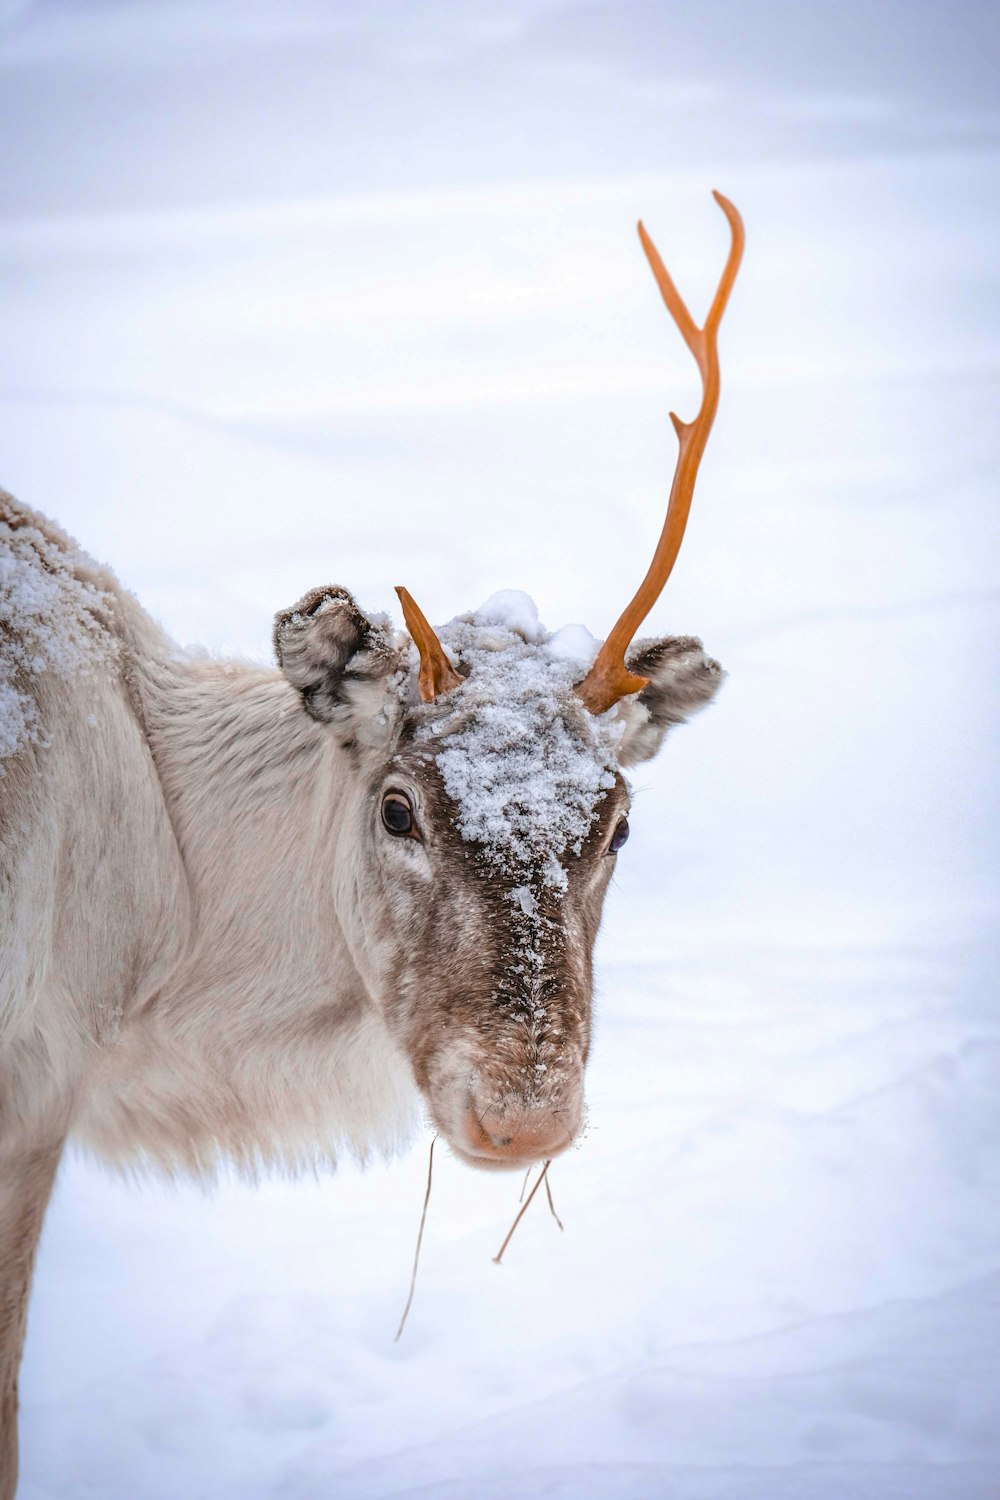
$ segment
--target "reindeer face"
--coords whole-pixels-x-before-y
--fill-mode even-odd
[[[590,1041],[591,955],[606,889],[621,842],[628,795],[621,777],[614,775],[591,809],[587,831],[574,845],[533,858],[502,859],[495,844],[463,834],[469,804],[447,791],[454,748],[429,756],[417,742],[403,743],[369,790],[369,817],[374,829],[371,870],[384,923],[390,926],[393,960],[383,1001],[390,1023],[403,1042],[433,1121],[462,1158],[478,1167],[515,1166],[555,1155],[569,1145],[583,1122],[583,1073]]]
[[[278,657],[308,711],[330,727],[354,767],[345,807],[352,834],[338,841],[335,899],[357,967],[408,1057],[434,1124],[463,1159],[476,1166],[517,1168],[554,1155],[571,1144],[583,1121],[583,1075],[590,1045],[593,948],[607,885],[627,836],[628,790],[619,768],[655,753],[667,728],[710,699],[720,682],[719,667],[688,637],[641,645],[629,661],[650,677],[645,692],[598,716],[587,710],[577,690],[595,646],[579,628],[548,636],[523,595],[501,595],[440,632],[455,685],[425,702],[418,693],[418,657],[407,639],[361,613],[343,590],[318,590],[277,620]]]

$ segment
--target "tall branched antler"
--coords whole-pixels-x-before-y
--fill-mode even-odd
[[[693,422],[685,423],[673,412],[669,413],[679,440],[678,457],[664,525],[650,567],[639,589],[611,631],[587,675],[576,690],[590,712],[599,715],[623,697],[643,690],[649,680],[630,672],[625,663],[626,652],[638,628],[659,597],[676,560],[684,535],[698,470],[717,408],[720,388],[717,332],[742,259],[745,231],[737,209],[723,194],[712,192],[730,224],[731,249],[703,329],[697,327],[641,222],[638,226],[639,237],[666,306],[698,364],[703,386],[702,406]]]

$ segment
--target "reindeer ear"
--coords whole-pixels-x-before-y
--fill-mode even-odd
[[[699,639],[691,637],[667,637],[655,640],[639,640],[627,653],[627,667],[632,672],[650,679],[649,684],[637,697],[639,711],[628,715],[619,753],[620,763],[626,767],[650,759],[658,752],[669,729],[685,721],[714,698],[725,676],[718,662],[707,656]]]
[[[274,646],[278,662],[288,681],[300,692],[305,710],[318,721],[338,725],[349,739],[354,738],[362,721],[378,718],[384,708],[386,680],[400,665],[401,655],[393,640],[387,617],[368,617],[359,609],[350,593],[339,586],[313,589],[294,606],[275,615]]]

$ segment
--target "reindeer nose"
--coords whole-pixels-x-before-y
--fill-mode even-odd
[[[483,1165],[516,1168],[557,1156],[571,1144],[579,1129],[581,1112],[579,1102],[569,1101],[557,1108],[550,1105],[526,1104],[517,1101],[483,1105],[474,1099],[466,1111],[462,1122],[463,1150]]]

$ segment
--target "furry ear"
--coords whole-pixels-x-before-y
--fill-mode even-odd
[[[277,660],[288,681],[300,692],[305,711],[321,722],[337,725],[348,740],[354,739],[364,722],[380,716],[386,697],[386,679],[401,666],[402,652],[394,643],[388,617],[368,617],[357,606],[351,594],[341,587],[330,586],[312,590],[294,606],[276,614],[273,639]]]
[[[626,663],[630,671],[649,678],[649,685],[638,695],[637,707],[645,712],[628,715],[619,753],[620,763],[626,767],[652,758],[659,750],[668,730],[705,706],[714,698],[725,676],[718,662],[707,656],[699,639],[692,637],[666,637],[654,640],[641,640],[635,643],[627,654]]]

